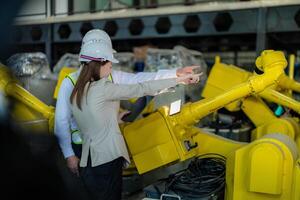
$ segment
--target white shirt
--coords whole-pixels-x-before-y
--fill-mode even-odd
[[[74,155],[74,152],[72,148],[71,134],[71,130],[77,130],[77,125],[72,114],[70,102],[70,97],[74,86],[71,81],[67,78],[65,78],[62,83],[60,87],[56,104],[55,121],[54,133],[57,136],[60,147],[65,158],[67,158]],[[172,78],[176,77],[176,68],[171,70],[160,70],[155,73],[146,72],[133,74],[134,73],[128,73],[120,71],[113,71],[112,74],[113,82],[119,84],[134,84],[151,80],[155,80],[162,79]],[[79,69],[77,73],[79,76]]]

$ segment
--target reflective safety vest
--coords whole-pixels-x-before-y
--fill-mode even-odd
[[[78,78],[77,75],[77,73],[71,73],[67,75],[66,74],[66,78],[68,78],[72,83],[74,87],[76,83]],[[111,73],[108,78],[112,83],[113,81],[113,79]]]
[[[75,130],[71,130],[71,134],[72,142],[77,145],[82,144],[82,136],[80,130],[76,129]],[[76,72],[73,73],[71,73],[66,76],[66,78],[68,78],[71,82],[74,87],[77,81],[78,77]],[[112,83],[113,81],[111,74],[110,74],[108,78]]]

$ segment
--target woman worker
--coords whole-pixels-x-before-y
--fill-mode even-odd
[[[176,78],[150,81],[132,85],[120,85],[112,83],[108,78],[112,70],[112,63],[119,63],[114,57],[112,47],[103,40],[91,40],[82,46],[80,58],[85,63],[70,97],[72,111],[74,116],[83,135],[82,154],[80,165],[82,168],[82,177],[93,199],[114,200],[120,200],[122,188],[122,167],[128,165],[130,161],[125,142],[118,125],[118,115],[120,100],[126,100],[131,98],[154,94],[164,89],[175,86],[179,83],[186,83],[197,82],[199,79],[199,75],[192,75]]]

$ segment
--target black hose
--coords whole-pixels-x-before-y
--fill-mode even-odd
[[[225,182],[225,159],[223,156],[216,154],[205,154],[205,155],[195,158],[189,165],[187,169],[183,170],[171,175],[167,178],[166,185],[165,189],[166,189],[165,193],[173,192],[180,196],[184,199],[189,199],[209,197],[209,196],[220,193],[224,190]]]

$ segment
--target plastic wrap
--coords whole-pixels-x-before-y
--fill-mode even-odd
[[[205,73],[206,74],[207,70],[207,66],[205,61],[204,60],[202,53],[197,51],[188,49],[182,46],[175,46],[174,49],[161,49],[149,48],[147,52],[146,64],[145,71],[150,72],[154,72],[161,69],[167,69],[180,68],[184,66],[197,65],[201,67],[196,71]]]
[[[114,55],[117,60],[119,60],[119,63],[114,63],[113,65],[113,69],[116,70],[127,72],[131,72],[130,73],[134,72],[134,54],[130,52],[121,52],[119,53],[115,53]]]
[[[187,101],[196,101],[201,99],[201,93],[207,79],[207,65],[205,61],[201,52],[193,50],[188,49],[182,46],[176,46],[172,49],[159,49],[149,48],[147,54],[146,64],[145,71],[152,72],[163,69],[182,68],[180,67],[188,66],[197,65],[201,67],[194,71],[197,73],[204,72],[199,83],[185,86],[185,96]]]
[[[154,72],[161,69],[167,69],[178,68],[182,66],[180,57],[178,51],[170,49],[161,49],[149,48],[147,51],[147,55],[145,69],[144,71],[149,72]]]
[[[79,60],[79,56],[80,55],[76,54],[67,53],[62,56],[54,67],[53,70],[54,73],[58,74],[63,67],[66,67],[79,68],[80,64]]]
[[[201,52],[193,50],[188,49],[182,46],[176,46],[175,45],[174,50],[178,51],[182,65],[183,66],[197,65],[201,67],[199,68],[193,72],[198,73],[202,72],[203,74],[200,79],[199,83],[185,86],[185,94],[187,101],[191,101],[193,102],[201,99],[201,94],[207,80],[207,65],[205,61]]]
[[[57,81],[57,77],[51,72],[46,55],[40,52],[34,53],[19,53],[12,56],[7,60],[7,66],[10,67],[13,73],[20,81],[23,87],[35,96],[45,103],[49,105],[54,105],[55,103],[53,99],[53,95],[55,87]]]
[[[23,77],[27,76],[44,79],[49,79],[53,78],[50,70],[49,65],[47,58],[45,54],[41,52],[37,52],[35,53],[18,53],[11,56],[7,61],[7,65],[9,66],[16,77]]]
[[[145,61],[147,57],[147,53],[149,48],[156,48],[155,46],[149,45],[143,45],[145,46],[134,47],[133,50],[134,56],[136,60],[141,61]]]
[[[130,52],[123,52],[119,53],[116,53],[114,54],[115,58],[119,60],[121,62],[112,65],[114,70],[119,70],[127,72],[133,72],[134,60],[134,54]],[[54,67],[53,70],[54,73],[58,74],[63,67],[66,67],[79,68],[80,64],[79,60],[79,56],[80,55],[76,54],[67,53],[62,56]]]
[[[175,50],[178,52],[180,58],[181,64],[181,66],[186,66],[197,65],[201,67],[196,70],[195,69],[195,73],[199,73],[202,72],[203,74],[200,82],[203,87],[205,83],[207,78],[207,65],[205,61],[202,53],[198,51],[188,49],[182,46],[175,46],[174,49]]]

